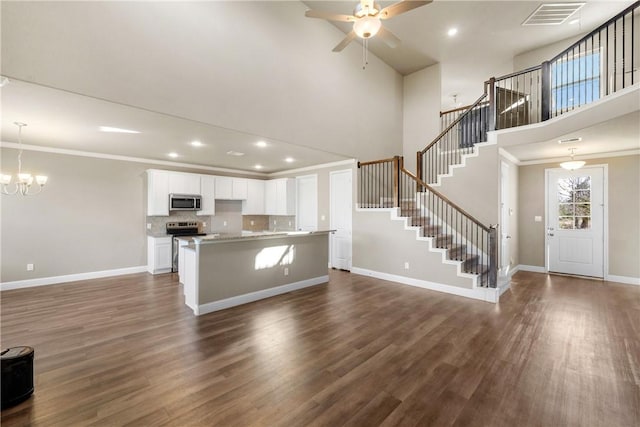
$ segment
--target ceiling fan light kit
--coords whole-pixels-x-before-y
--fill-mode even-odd
[[[344,39],[333,49],[333,52],[340,52],[356,37],[362,38],[365,43],[364,47],[366,52],[366,43],[368,39],[378,35],[382,41],[392,48],[395,48],[400,42],[399,38],[383,26],[381,20],[389,19],[393,17],[409,11],[418,7],[431,3],[432,0],[425,1],[413,0],[403,0],[381,9],[379,5],[371,0],[361,0],[356,6],[352,15],[343,15],[317,10],[306,10],[305,16],[313,18],[318,18],[333,21],[353,23],[352,31],[348,33]]]

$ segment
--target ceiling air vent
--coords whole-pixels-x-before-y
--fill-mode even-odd
[[[563,23],[577,11],[586,4],[582,2],[580,3],[549,3],[540,5],[522,24],[524,26],[553,25],[559,25]]]

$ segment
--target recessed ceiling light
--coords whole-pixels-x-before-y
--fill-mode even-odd
[[[294,162],[294,159],[292,157],[288,157],[284,159],[285,161],[289,163]]]
[[[580,21],[579,19],[575,19],[571,21],[570,20],[569,24],[572,25],[579,23]]]
[[[195,147],[202,147],[204,144],[201,142],[197,140],[195,140],[190,143],[190,144]]]
[[[254,168],[259,170],[263,168],[263,166],[259,164],[256,164],[254,167]]]
[[[103,132],[120,133],[139,134],[140,132],[138,131],[120,128],[114,127],[105,126],[101,126],[100,125],[99,130]]]
[[[267,146],[267,143],[264,141],[259,141],[255,143],[256,146],[261,147],[262,147],[262,148]]]
[[[447,33],[449,37],[450,36],[451,37],[457,34],[458,31],[457,28],[450,28]]]
[[[180,156],[175,152],[171,152],[167,154],[169,155],[168,156],[172,158],[176,158]]]
[[[231,150],[226,153],[227,155],[236,156],[244,156],[245,153],[235,151]]]

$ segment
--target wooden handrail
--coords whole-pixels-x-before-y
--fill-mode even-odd
[[[386,159],[372,161],[366,162],[358,162],[358,168],[362,166],[385,163],[389,162],[393,162],[394,160],[397,156],[394,157]]]
[[[422,150],[418,151],[423,154],[427,151],[443,137],[447,133],[467,115],[471,111],[478,105],[480,104],[483,99],[487,96],[486,92],[479,97],[477,101],[473,104],[471,106],[466,112],[462,114],[455,120],[444,130],[426,147]]]
[[[527,68],[527,69],[515,72],[496,78],[495,77],[495,81],[504,80],[510,78],[515,77],[519,75],[525,74],[529,72],[536,71],[542,68],[542,64],[534,66]],[[485,84],[489,84],[491,82],[486,80]]]
[[[401,167],[401,171],[408,175],[413,179],[420,185],[426,188],[431,192],[437,196],[442,199],[452,207],[458,211],[485,231],[490,232],[491,226],[487,226],[483,224],[472,215],[467,212],[462,208],[445,196],[439,192],[434,189],[422,180],[403,167]]]

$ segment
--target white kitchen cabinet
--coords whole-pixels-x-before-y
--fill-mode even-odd
[[[227,200],[245,200],[247,197],[247,179],[243,178],[237,178],[219,176],[215,177],[216,199]]]
[[[169,194],[201,195],[200,179],[201,175],[188,173],[174,172],[169,172]]]
[[[283,178],[279,179],[271,180],[265,182],[265,214],[270,215],[286,215],[288,216],[295,215],[295,179],[287,178]]]
[[[147,241],[147,271],[152,274],[157,274],[170,272],[172,267],[172,236],[162,237],[156,237],[148,236]]]
[[[153,170],[147,170],[147,216],[169,216],[169,171]]]
[[[209,215],[215,215],[215,193],[216,185],[215,187],[216,178],[215,176],[205,175],[200,175],[200,185],[202,200],[201,210],[195,213],[200,216]]]
[[[247,195],[246,199],[243,203],[242,210],[243,215],[265,215],[265,181],[261,180],[247,179]]]

